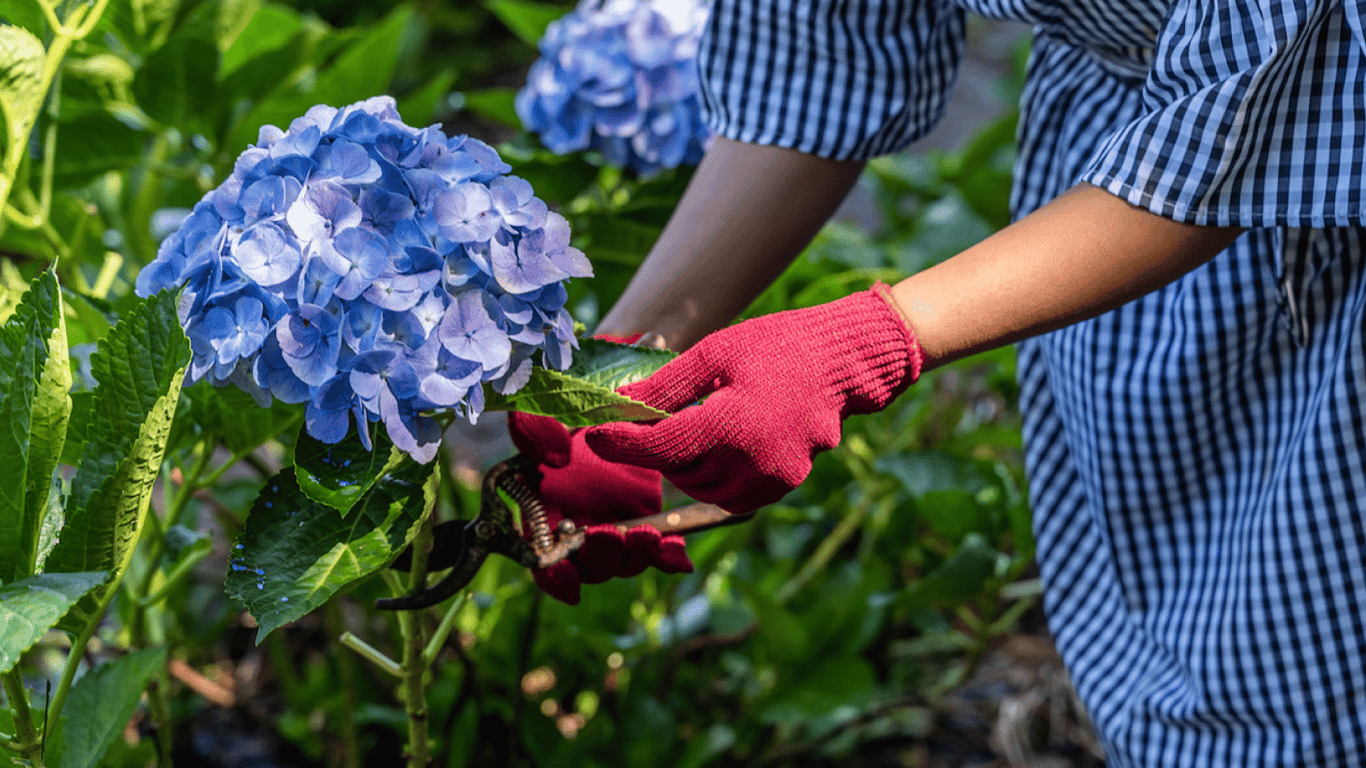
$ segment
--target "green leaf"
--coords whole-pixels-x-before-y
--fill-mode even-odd
[[[608,214],[596,214],[589,217],[586,229],[590,236],[585,249],[593,260],[602,260],[634,266],[641,263],[654,245],[663,228]]]
[[[954,553],[937,568],[901,592],[897,599],[898,604],[908,607],[952,607],[974,597],[980,593],[988,579],[994,575],[998,554],[980,534],[973,533],[968,535]]]
[[[420,89],[399,100],[398,109],[405,122],[416,127],[430,124],[436,111],[445,101],[456,79],[456,71],[449,68],[432,75]]]
[[[219,52],[214,40],[196,31],[185,30],[172,36],[159,48],[150,55],[138,70],[132,85],[132,91],[139,105],[151,117],[165,126],[183,128],[212,108],[216,102],[215,84],[219,65]]]
[[[513,129],[521,129],[521,121],[514,108],[516,89],[509,87],[495,87],[480,90],[464,92],[464,108],[480,116]],[[537,192],[541,194],[538,187]]]
[[[228,50],[236,43],[260,9],[261,0],[218,0],[214,22],[214,39],[220,52]]]
[[[616,393],[615,388],[643,379],[661,367],[676,355],[671,352],[621,345],[594,339],[582,339],[571,368],[563,372],[534,367],[528,384],[510,396],[488,391],[485,410],[512,410],[554,417],[567,427],[580,427],[616,421],[638,421],[665,418],[667,413]]]
[[[301,491],[313,501],[327,505],[344,514],[387,473],[404,461],[405,454],[393,446],[382,431],[374,437],[374,450],[366,450],[354,432],[338,444],[325,444],[309,435],[306,429],[301,429],[295,446],[294,459],[295,476]]]
[[[8,582],[32,574],[52,479],[61,452],[72,407],[69,392],[72,380],[68,357],[61,295],[54,272],[50,269],[33,281],[13,316],[0,331],[0,425],[0,455],[7,458],[0,462],[0,582]]]
[[[488,0],[485,5],[496,16],[520,39],[535,49],[547,26],[553,21],[565,15],[566,9],[561,6],[521,0]]]
[[[246,26],[223,51],[219,72],[220,79],[225,78],[251,59],[263,53],[277,49],[289,42],[302,26],[302,22],[297,12],[285,6],[270,2],[262,2],[247,22]]]
[[[225,586],[227,593],[246,607],[259,624],[257,643],[277,627],[301,617],[350,584],[382,568],[402,551],[435,501],[437,477],[434,464],[422,465],[407,461],[385,476],[345,515],[304,495],[296,482],[293,469],[284,470],[269,481],[253,507],[244,532],[236,543]]]
[[[47,749],[47,764],[59,768],[95,768],[127,725],[149,682],[166,665],[167,649],[158,647],[134,651],[116,660],[101,665],[82,676],[73,686],[60,716],[59,725]]]
[[[108,574],[102,571],[92,572],[32,575],[0,587],[0,672],[9,672],[18,661],[22,653],[39,641],[80,598],[104,582]]]
[[[130,128],[106,112],[83,116],[79,121],[61,124],[58,136],[58,150],[54,168],[54,186],[59,189],[71,188],[84,185],[104,173],[134,165],[140,160],[145,134]]]
[[[93,395],[91,417],[77,470],[72,480],[61,539],[49,556],[46,567],[49,572],[108,570],[116,583],[131,557],[163,456],[191,347],[179,324],[176,311],[177,295],[166,290],[135,305],[100,344],[92,357],[92,371],[98,384]],[[93,620],[94,599],[86,598],[62,628],[78,631],[83,621]]]
[[[40,110],[45,93],[42,80],[42,73],[46,54],[41,41],[28,30],[16,26],[0,25],[0,111],[8,128],[4,153],[0,153],[0,157],[27,149],[29,133]]]
[[[759,714],[760,722],[790,726],[828,718],[840,721],[847,721],[854,718],[872,704],[878,693],[876,674],[867,661],[855,656],[820,659],[814,667],[791,679],[784,692],[777,695]]]

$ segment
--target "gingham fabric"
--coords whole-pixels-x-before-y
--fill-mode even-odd
[[[1033,23],[1037,27],[1022,108],[1013,207],[1022,216],[1082,180],[1160,214],[1186,221],[1251,227],[1230,249],[1167,287],[1095,319],[1020,344],[1019,363],[1027,464],[1050,627],[1114,766],[1154,768],[1366,767],[1366,257],[1361,235],[1366,137],[1366,45],[1359,6],[1312,2],[1183,0],[957,0],[718,0],[700,62],[712,123],[721,135],[847,159],[901,148],[934,125],[955,75],[964,10]]]

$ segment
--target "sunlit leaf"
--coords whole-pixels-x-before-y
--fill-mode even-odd
[[[0,672],[6,672],[12,669],[22,654],[36,643],[54,626],[81,597],[104,582],[108,574],[102,571],[88,572],[32,575],[0,587]]]
[[[69,391],[73,379],[67,359],[66,332],[61,296],[53,270],[49,270],[35,280],[13,315],[0,331],[0,435],[0,499],[0,581],[8,582],[33,573],[40,535],[54,473],[63,445],[72,406]]]
[[[13,152],[26,150],[29,133],[40,110],[44,94],[44,86],[41,75],[45,58],[45,50],[40,40],[29,31],[17,26],[0,25],[0,111],[8,128],[3,156]]]
[[[570,427],[588,426],[615,421],[637,421],[664,418],[667,413],[615,393],[615,388],[645,378],[675,356],[671,352],[619,345],[592,339],[584,339],[569,370],[564,372],[535,368],[529,382],[521,389],[509,396],[490,393],[485,410],[514,410],[553,417]]]
[[[250,18],[245,27],[223,51],[219,74],[219,78],[225,78],[251,59],[263,53],[277,49],[287,44],[302,25],[298,13],[288,7],[270,2],[263,2]]]
[[[190,358],[190,345],[180,326],[176,312],[176,294],[166,291],[138,303],[109,333],[92,356],[92,370],[97,381],[86,438],[67,502],[65,527],[45,566],[48,572],[108,570],[116,580],[125,570],[138,536],[169,435],[185,370]],[[89,598],[76,607],[61,627],[77,631],[94,617],[95,602]]]

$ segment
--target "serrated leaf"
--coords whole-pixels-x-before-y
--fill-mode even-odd
[[[417,525],[435,502],[437,475],[434,464],[421,465],[407,461],[381,479],[345,516],[331,507],[311,499],[300,490],[292,469],[287,469],[273,477],[260,494],[248,518],[246,529],[235,545],[225,588],[228,594],[247,608],[259,624],[258,643],[271,631],[314,610],[340,590],[382,568],[403,550],[416,532]]]
[[[182,128],[193,118],[213,107],[216,97],[215,87],[219,63],[219,52],[214,40],[197,32],[176,33],[150,55],[138,70],[132,85],[132,91],[140,107],[151,117],[166,126]]]
[[[896,601],[901,605],[908,607],[952,607],[977,595],[995,571],[998,554],[979,533],[968,534],[954,553],[937,568],[901,592]]]
[[[45,566],[49,572],[109,570],[115,582],[123,573],[139,533],[172,424],[185,368],[190,358],[190,345],[178,323],[175,294],[165,291],[138,303],[109,333],[92,356],[92,371],[98,383],[93,395],[90,424],[67,502],[65,527]],[[62,628],[78,628],[84,620],[93,620],[94,600],[88,598],[77,607]]]
[[[619,421],[641,421],[665,418],[667,413],[621,395],[605,388],[562,373],[536,367],[525,387],[510,395],[501,395],[490,391],[486,396],[486,411],[516,411],[556,418],[567,427],[574,428]]]
[[[0,462],[0,581],[8,582],[32,574],[53,474],[61,453],[71,409],[69,391],[71,383],[61,296],[54,273],[50,270],[35,279],[9,322],[0,331],[0,455],[8,459]]]
[[[46,560],[59,539],[61,530],[65,522],[64,489],[60,474],[54,474],[47,498],[40,528],[34,567],[35,573],[44,573]]]
[[[0,673],[7,672],[13,668],[22,654],[40,640],[80,598],[105,581],[108,572],[90,572],[32,575],[6,585],[0,589]]]
[[[212,540],[209,534],[180,525],[174,525],[167,530],[164,539],[166,557],[174,563],[203,551],[211,549]]]
[[[4,154],[25,151],[30,131],[37,117],[45,94],[42,73],[46,54],[41,41],[28,30],[16,26],[0,25],[0,110],[8,127]]]
[[[565,15],[566,9],[560,6],[522,0],[487,0],[486,7],[497,17],[520,39],[535,49],[549,23]]]
[[[148,648],[135,651],[114,661],[103,664],[82,676],[73,686],[60,716],[60,724],[47,748],[47,764],[56,768],[95,768],[127,725],[149,681],[167,664],[166,648]]]
[[[397,467],[405,458],[405,454],[394,447],[383,432],[374,436],[373,450],[366,450],[354,432],[337,444],[321,443],[301,428],[294,452],[295,477],[301,490],[312,500],[329,506],[344,514],[386,473]]]
[[[615,388],[646,378],[676,356],[674,352],[617,344],[596,339],[583,339],[569,369],[563,372],[536,367],[525,387],[510,395],[488,392],[485,410],[513,410],[554,417],[568,427],[579,427],[618,421],[639,421],[665,418],[667,413],[616,393]]]

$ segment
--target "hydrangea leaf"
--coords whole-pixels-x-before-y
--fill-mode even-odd
[[[150,680],[167,662],[166,648],[157,647],[138,650],[91,670],[76,682],[64,706],[59,725],[47,747],[45,763],[60,768],[95,768],[127,725]]]
[[[111,170],[130,167],[140,161],[145,133],[129,127],[109,114],[102,112],[80,116],[79,120],[62,124],[60,130],[60,147],[54,165],[54,188],[65,189],[80,186]]]
[[[66,521],[59,540],[44,565],[48,572],[107,570],[115,583],[126,567],[142,524],[173,421],[184,372],[190,358],[190,345],[179,325],[176,310],[177,296],[171,292],[161,292],[137,304],[102,340],[92,358],[92,372],[98,384],[93,394],[92,416],[66,506]],[[77,632],[88,620],[94,620],[95,598],[87,596],[58,627]]]
[[[67,612],[83,596],[103,583],[108,575],[106,571],[32,575],[5,585],[0,591],[0,673],[11,671],[23,653],[40,640]]]
[[[564,372],[535,367],[526,385],[511,395],[489,394],[484,410],[512,410],[554,417],[568,427],[581,427],[617,421],[639,421],[665,418],[667,413],[614,392],[618,387],[641,380],[656,371],[676,355],[671,352],[623,345],[592,339],[580,340],[580,347],[570,368]]]
[[[562,6],[522,0],[489,0],[485,5],[496,16],[520,39],[535,49],[548,24],[566,14],[566,9]]]
[[[0,581],[9,582],[33,573],[52,477],[60,456],[72,407],[69,392],[72,382],[67,351],[61,296],[54,273],[50,270],[34,280],[9,322],[0,331],[0,425],[0,455],[8,458],[0,464]]]
[[[339,515],[334,508],[309,498],[299,487],[292,467],[276,475],[263,489],[251,511],[246,529],[236,543],[225,587],[228,594],[246,607],[259,624],[257,643],[275,629],[314,610],[340,590],[386,566],[408,545],[419,523],[435,503],[437,476],[434,463],[424,465],[405,460],[392,471],[383,475],[346,515]]]
[[[45,50],[40,40],[30,32],[17,26],[0,25],[0,111],[8,128],[4,154],[26,147],[29,133],[41,107],[44,91],[41,75],[45,58]]]
[[[306,430],[301,428],[294,452],[295,476],[301,491],[313,501],[324,504],[344,514],[386,473],[396,468],[406,455],[394,447],[382,430],[373,436],[374,450],[367,450],[354,433],[335,445],[324,443],[310,436]]]

